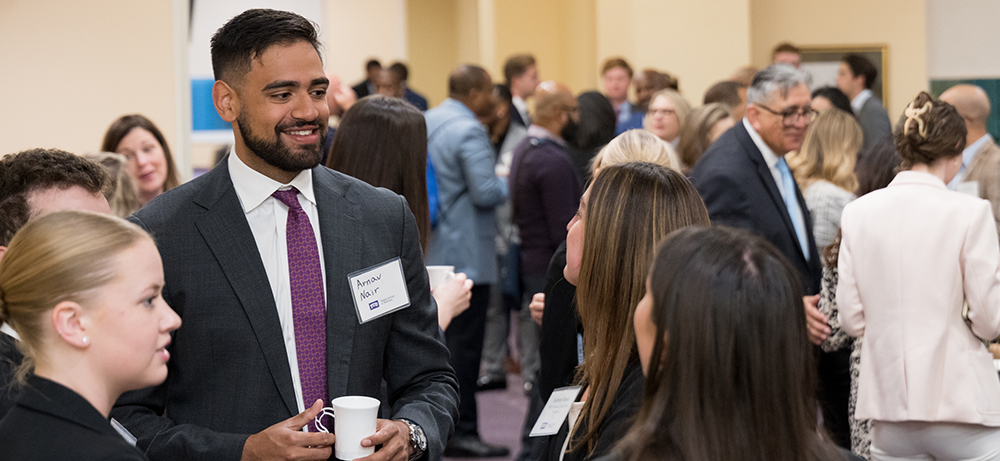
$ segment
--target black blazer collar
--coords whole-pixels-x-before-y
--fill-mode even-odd
[[[29,375],[28,379],[16,404],[51,416],[68,421],[102,434],[121,437],[112,427],[109,421],[101,415],[99,411],[84,398],[72,390],[51,380],[34,375]]]

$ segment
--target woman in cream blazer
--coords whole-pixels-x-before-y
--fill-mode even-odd
[[[953,107],[922,93],[908,107],[895,132],[896,146],[908,171],[900,172],[887,188],[859,198],[844,208],[839,263],[840,281],[837,292],[841,326],[850,336],[864,336],[856,417],[875,419],[872,449],[872,459],[1000,459],[1000,381],[982,341],[1000,336],[1000,249],[989,202],[948,190],[945,185],[959,171],[966,133],[964,122]],[[963,300],[969,304],[968,321],[963,319]]]

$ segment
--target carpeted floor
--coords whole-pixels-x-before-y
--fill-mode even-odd
[[[479,461],[483,459],[493,461],[510,461],[515,459],[520,449],[520,435],[528,403],[524,391],[521,377],[516,374],[508,374],[508,390],[501,390],[481,392],[477,394],[479,421],[479,429],[481,437],[485,442],[510,448],[511,455],[507,457],[487,458],[443,458],[449,461]]]

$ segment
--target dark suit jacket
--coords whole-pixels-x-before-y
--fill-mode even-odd
[[[32,375],[14,407],[0,423],[0,459],[25,461],[36,460],[146,460],[144,456],[113,429],[110,423],[84,398],[62,385],[41,377]]]
[[[872,96],[865,103],[857,115],[858,121],[862,129],[863,137],[863,142],[862,149],[866,150],[879,141],[892,133],[892,126],[886,110],[882,102],[879,98]]]
[[[416,92],[415,92],[408,88],[405,88],[404,99],[405,100],[413,105],[422,112],[428,111],[428,103],[425,97]]]
[[[0,420],[9,411],[13,408],[19,394],[20,387],[15,381],[15,376],[17,369],[23,361],[23,356],[16,346],[17,340],[7,334],[0,332]]]
[[[528,121],[524,120],[516,106],[510,102],[508,111],[510,119],[510,123],[515,123],[520,125],[525,128],[529,127]]]
[[[563,270],[566,264],[566,242],[564,241],[557,249],[550,262],[546,277],[544,314],[540,332],[539,346],[540,364],[538,379],[538,388],[541,399],[546,402],[554,389],[572,385],[578,362],[577,335],[582,330],[575,303],[576,287],[564,279]]]
[[[693,169],[691,179],[705,202],[712,224],[745,229],[767,240],[786,256],[800,274],[807,295],[819,293],[821,274],[821,254],[817,251],[812,228],[812,220],[799,187],[795,184],[795,193],[805,221],[811,256],[808,262],[804,257],[789,214],[771,173],[760,151],[755,145],[743,123],[739,122],[711,145]]]
[[[228,161],[222,161],[214,170],[155,199],[130,218],[153,234],[163,259],[165,278],[164,298],[183,318],[183,326],[174,334],[168,378],[162,386],[123,395],[112,414],[138,438],[150,459],[239,459],[246,437],[298,413],[286,352],[273,296],[259,253],[228,171]],[[457,383],[448,362],[448,351],[437,338],[436,305],[432,304],[415,222],[403,197],[321,166],[312,170],[326,269],[328,398],[346,395],[378,396],[384,378],[392,417],[408,419],[420,425],[427,435],[430,460],[440,457],[457,415]],[[348,274],[397,257],[401,259],[412,306],[359,325],[347,280]]]
[[[365,79],[351,88],[356,94],[358,99],[362,98],[371,94],[369,90],[369,80]]]

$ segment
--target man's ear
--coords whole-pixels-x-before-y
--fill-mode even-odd
[[[222,80],[216,80],[212,90],[213,102],[216,109],[221,118],[227,122],[231,122],[235,121],[239,113],[239,100],[238,96],[233,88]]]
[[[760,110],[759,108],[752,104],[747,104],[745,110],[744,114],[747,120],[753,128],[759,132],[760,128],[760,124],[759,120]],[[739,121],[736,123],[740,123]]]

